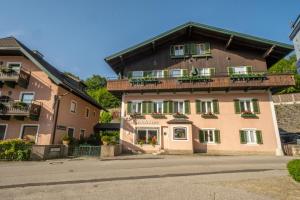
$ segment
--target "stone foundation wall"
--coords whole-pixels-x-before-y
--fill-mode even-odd
[[[296,104],[281,104],[275,105],[276,114],[277,118],[277,121],[279,129],[280,132],[295,133],[300,133],[300,104],[294,103]]]

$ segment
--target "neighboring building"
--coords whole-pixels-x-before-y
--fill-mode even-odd
[[[297,70],[300,75],[300,14],[295,21],[294,23],[293,21],[292,27],[292,31],[289,37],[293,42],[296,54],[297,60]]]
[[[0,39],[0,139],[23,138],[32,140],[39,144],[43,144],[60,143],[63,134],[68,134],[74,137],[87,136],[93,132],[93,128],[98,122],[101,107],[83,91],[86,87],[84,83],[62,73],[43,59],[43,55],[37,51],[32,51],[19,41],[12,37]]]
[[[291,86],[296,83],[292,74],[268,74],[267,69],[272,65],[292,51],[294,47],[290,45],[192,22],[189,22],[137,45],[105,58],[105,60],[120,77],[116,80],[108,80],[107,85],[108,90],[122,97],[120,140],[123,151],[157,152],[162,151],[169,153],[191,153],[196,152],[221,153],[247,153],[282,154],[281,146],[274,108],[270,88]]]

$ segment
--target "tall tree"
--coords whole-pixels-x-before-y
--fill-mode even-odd
[[[106,80],[105,78],[100,76],[101,75],[92,75],[92,76],[88,78],[85,81],[86,86],[87,84],[88,90],[96,90],[101,88],[106,87]]]

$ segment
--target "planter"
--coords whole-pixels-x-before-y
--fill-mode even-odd
[[[64,146],[65,144],[67,147],[70,143],[70,141],[68,140],[64,140],[62,142]]]
[[[159,82],[158,78],[146,77],[142,78],[136,78],[130,79],[130,83],[133,85],[142,85],[151,84],[155,84],[159,83]]]
[[[246,118],[251,118],[254,119],[259,117],[255,114],[253,113],[243,113],[242,112],[241,117]]]
[[[99,156],[104,157],[112,157],[120,155],[121,151],[120,150],[120,145],[118,144],[116,145],[102,145],[101,148],[101,155]]]
[[[174,118],[187,119],[188,117],[186,115],[179,113],[173,115]]]
[[[218,118],[217,115],[213,114],[202,114],[201,117],[207,119],[217,119]]]
[[[181,83],[192,82],[208,82],[212,81],[211,77],[209,76],[184,76],[179,78],[178,77],[178,81]]]
[[[134,119],[144,119],[145,118],[142,114],[138,113],[132,113],[134,114],[130,114],[130,117]]]
[[[152,113],[151,116],[156,119],[166,119],[166,116],[164,114],[158,113]]]
[[[267,79],[266,74],[264,73],[252,73],[248,74],[234,74],[230,75],[231,80],[236,81],[247,81],[256,80],[260,80],[262,81]]]

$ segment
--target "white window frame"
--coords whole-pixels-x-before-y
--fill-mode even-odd
[[[70,112],[73,113],[77,113],[77,105],[78,107],[77,101],[73,100],[71,100],[70,107]],[[73,112],[72,109],[72,103],[75,103],[75,109]]]
[[[236,74],[248,74],[247,67],[248,66],[236,66],[232,67],[233,69],[233,73]],[[235,70],[238,69],[237,71]]]
[[[21,103],[23,94],[29,93],[33,94],[33,100],[31,101],[34,101],[36,96],[36,93],[33,91],[21,91],[19,96],[19,100]]]
[[[84,137],[86,133],[86,129],[80,129],[79,138],[81,137],[81,131],[84,131]],[[74,131],[75,131],[75,130],[74,129]]]
[[[204,134],[204,143],[207,144],[217,144],[215,138],[215,132],[216,128],[201,128],[202,131],[211,131],[211,134],[213,134],[213,141],[208,141],[209,135],[206,142],[205,133]]]
[[[6,138],[6,136],[8,128],[8,124],[0,124],[0,126],[5,126],[5,130],[3,138],[4,141]],[[1,140],[0,139],[0,141],[1,141]]]
[[[156,78],[164,78],[164,70],[152,70],[152,76]],[[160,76],[157,72],[160,72],[161,74]],[[153,74],[157,73],[156,74],[156,75]]]
[[[172,141],[188,141],[189,140],[188,137],[188,127],[184,126],[174,126],[171,128],[172,134],[171,133],[172,137]],[[178,138],[175,138],[174,132],[175,134],[175,129],[176,129],[179,128],[185,129],[186,134],[186,138],[182,139]]]
[[[132,71],[132,78],[142,78],[144,75],[144,71]],[[142,75],[140,76],[139,74],[138,76],[134,74],[139,73]]]
[[[89,118],[90,116],[90,108],[88,107],[86,107],[85,112],[85,118]],[[88,112],[87,113],[87,111],[88,111]]]
[[[176,77],[174,78],[181,77],[183,76],[183,70],[181,69],[175,68],[177,69],[171,69],[170,72],[170,77]],[[173,75],[173,71],[180,71],[180,75],[176,75],[176,76]]]
[[[199,43],[197,44],[196,45],[196,55],[205,55],[206,54],[205,47],[205,43]]]
[[[67,134],[68,136],[69,129],[73,129],[74,130],[73,133],[73,138],[75,138],[76,134],[75,133],[75,129],[76,131],[75,127],[67,127]]]
[[[141,114],[143,109],[143,105],[142,100],[134,100],[133,102],[132,100],[131,107],[131,112],[134,113],[140,113]],[[138,107],[137,105],[135,111],[134,108],[134,104],[138,104],[139,102],[141,104],[141,108],[140,112],[137,112],[138,108]]]
[[[153,127],[137,127],[135,131],[135,133],[134,144],[138,144],[137,140],[138,138],[138,131],[141,130],[145,130],[146,132],[146,142],[147,142],[149,137],[148,133],[149,129],[151,131],[155,130],[153,131],[157,131],[157,145],[160,145],[160,133],[159,128]],[[152,145],[150,144],[142,144],[145,145]]]
[[[204,68],[198,68],[199,75],[202,76],[211,76],[211,70],[210,69],[212,68],[206,68],[208,67]]]
[[[183,103],[183,105],[182,110],[183,108],[182,112],[178,112],[182,114],[186,114],[185,111],[185,101],[181,99],[177,99],[173,100],[173,110],[175,113],[175,102],[178,102],[178,105],[177,110],[179,110],[179,103]]]
[[[257,142],[257,132],[256,134],[257,129],[255,128],[243,128],[242,130],[246,132],[246,141],[247,139],[246,144],[249,145],[255,145],[259,144]],[[250,142],[249,143],[250,139],[249,141],[250,137],[250,133],[252,132],[253,133],[253,137],[254,141]]]
[[[239,104],[241,111],[241,112],[245,112],[243,111],[242,110],[241,103],[243,103],[245,108],[247,107],[247,105],[246,101],[250,101],[250,110],[245,110],[245,111],[249,111],[253,113],[254,112],[253,107],[253,105],[252,98],[239,98],[239,102],[240,106]]]
[[[181,44],[177,45],[173,45],[174,51],[174,56],[184,56],[185,54],[185,45],[184,44]]]
[[[204,106],[202,104],[204,101],[205,105],[205,112],[206,110],[205,114],[208,114],[207,109],[208,111],[207,107],[208,109],[208,103],[206,102],[210,102],[211,104],[211,113],[212,113],[216,112],[214,111],[213,100],[213,99],[199,99],[201,103],[201,106]],[[202,109],[203,111],[203,108]]]
[[[39,131],[40,125],[38,124],[21,124],[20,132],[19,135],[19,139],[22,139],[23,130],[25,126],[37,126],[37,132],[35,140],[35,143],[38,143]]]
[[[157,113],[163,114],[164,113],[163,108],[163,100],[153,100],[153,104],[154,104],[160,103],[161,105],[161,112],[158,112],[158,106],[156,106],[157,110],[154,110],[154,105],[153,106],[153,110],[156,114]]]
[[[6,67],[9,67],[10,64],[16,64],[20,65],[19,70],[20,70],[22,66],[22,62],[7,62],[6,65]]]

